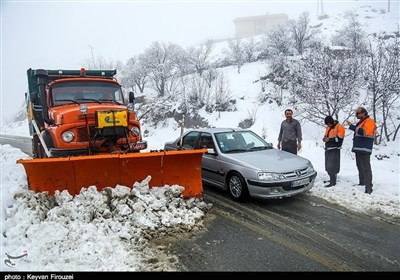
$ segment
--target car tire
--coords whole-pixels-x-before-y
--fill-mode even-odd
[[[248,189],[244,179],[239,173],[235,172],[234,172],[229,175],[229,176],[227,180],[227,188],[231,196],[234,200],[241,201],[245,200],[249,195]]]

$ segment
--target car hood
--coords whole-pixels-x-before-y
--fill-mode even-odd
[[[268,150],[247,152],[231,154],[227,154],[227,158],[229,158],[237,164],[241,165],[245,165],[248,167],[252,167],[256,169],[260,169],[263,171],[279,173],[290,172],[295,170],[307,168],[310,164],[309,160],[293,154],[279,150],[275,149],[270,149]]]

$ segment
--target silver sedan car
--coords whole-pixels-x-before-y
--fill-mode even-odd
[[[165,150],[208,148],[208,152],[202,156],[202,178],[205,183],[227,190],[235,200],[242,200],[249,196],[261,198],[279,198],[291,196],[307,191],[312,187],[317,174],[310,161],[302,157],[273,148],[272,144],[265,142],[260,136],[249,130],[225,128],[207,128],[187,131],[183,136],[176,140],[165,144]]]

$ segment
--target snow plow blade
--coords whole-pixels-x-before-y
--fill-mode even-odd
[[[100,190],[106,187],[114,187],[118,184],[130,187],[133,187],[134,182],[140,182],[149,175],[151,176],[150,187],[160,187],[166,185],[172,185],[176,184],[185,187],[183,194],[184,198],[198,197],[203,195],[201,172],[201,159],[205,149],[199,150],[165,151],[159,152],[103,155],[80,156],[64,158],[21,159],[16,162],[23,164],[27,177],[28,185],[31,190],[38,192],[47,192],[53,196],[56,190],[60,191],[67,190],[72,196],[80,193],[81,189],[94,185]]]

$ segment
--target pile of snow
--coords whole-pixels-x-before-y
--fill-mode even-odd
[[[88,270],[115,271],[138,270],[176,270],[177,258],[164,252],[162,248],[152,248],[149,242],[155,238],[171,235],[175,235],[201,229],[202,221],[208,206],[199,198],[183,199],[181,194],[184,188],[178,185],[149,188],[150,176],[140,183],[135,183],[133,189],[123,186],[107,188],[100,192],[93,186],[82,190],[79,195],[73,197],[66,191],[58,192],[53,196],[49,196],[45,193],[37,193],[27,190],[26,179],[22,166],[14,164],[16,159],[26,157],[17,149],[6,145],[0,146],[2,167],[2,171],[7,171],[1,177],[2,205],[1,227],[2,231],[2,252],[12,256],[27,254],[24,258],[13,260],[14,267],[10,268],[10,263],[2,262],[2,270],[46,270],[59,271],[72,270],[77,271]]]

